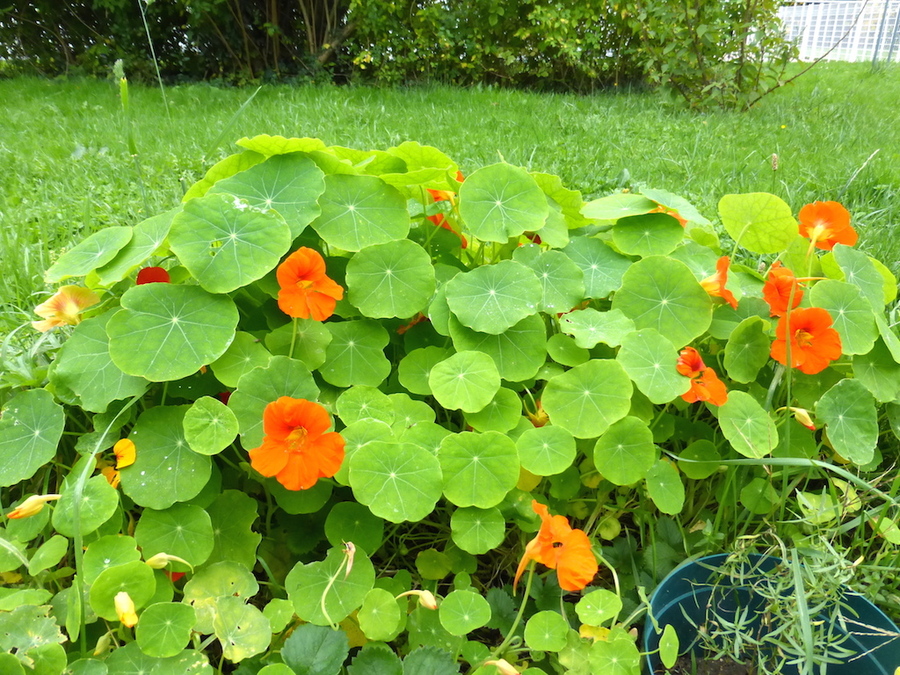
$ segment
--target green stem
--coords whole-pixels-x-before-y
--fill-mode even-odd
[[[528,576],[524,593],[523,599],[514,621],[507,634],[503,642],[495,649],[491,652],[490,659],[497,659],[509,645],[513,639],[515,632],[521,621],[529,597],[534,575],[534,570],[535,564],[533,560],[528,564]]]
[[[293,317],[292,334],[290,348],[288,354],[288,358],[293,358],[294,350],[296,343],[297,336],[298,330],[298,317]]]

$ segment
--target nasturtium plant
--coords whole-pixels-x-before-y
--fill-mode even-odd
[[[811,531],[834,526],[885,547],[899,547],[892,492],[869,484],[895,460],[900,428],[900,340],[893,326],[897,283],[889,268],[859,250],[833,202],[805,210],[767,193],[722,196],[717,214],[705,214],[678,195],[647,187],[584,199],[559,178],[508,164],[463,168],[440,150],[410,141],[382,151],[329,146],[317,139],[259,135],[238,141],[239,151],[215,164],[169,211],[94,233],[59,257],[45,278],[62,286],[36,308],[35,332],[55,331],[50,365],[33,370],[47,380],[5,392],[0,425],[0,496],[6,518],[0,531],[2,671],[48,673],[296,674],[609,673],[637,675],[641,656],[629,625],[645,610],[646,591],[686,556],[722,551],[772,530],[781,541],[810,543]],[[679,650],[669,631],[659,657],[670,666]]]

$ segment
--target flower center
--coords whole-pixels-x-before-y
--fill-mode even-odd
[[[316,283],[312,280],[306,279],[302,279],[297,281],[297,286],[304,290],[308,290]]]
[[[812,344],[813,338],[812,334],[806,331],[801,329],[796,331],[795,336],[795,340],[799,347],[803,348],[808,347]]]
[[[285,440],[288,447],[291,452],[301,452],[306,448],[308,433],[306,429],[302,427],[299,427],[290,432]]]

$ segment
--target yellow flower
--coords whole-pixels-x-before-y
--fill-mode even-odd
[[[35,307],[34,312],[45,320],[32,322],[32,326],[38,331],[45,332],[57,327],[65,325],[77,325],[81,320],[81,313],[87,308],[100,302],[99,296],[87,288],[70,285],[60,287],[56,293],[47,300]]]
[[[46,495],[33,495],[29,497],[17,507],[8,513],[7,517],[11,519],[16,519],[28,517],[35,515],[41,511],[47,502],[57,500],[62,496],[58,494],[48,494]]]
[[[118,488],[120,483],[120,472],[113,467],[107,465],[100,468],[101,473],[113,488]]]
[[[114,601],[116,612],[119,619],[122,624],[128,627],[133,627],[138,621],[138,617],[136,613],[136,609],[133,601],[127,592],[123,591],[116,594]]]
[[[437,601],[434,595],[430,591],[424,590],[411,590],[396,596],[398,599],[405,596],[416,595],[419,599],[419,604],[427,609],[434,610],[438,609]]]
[[[117,441],[113,448],[113,451],[116,457],[116,467],[118,470],[131,465],[135,462],[136,456],[136,449],[135,444],[128,438]]]
[[[483,664],[487,666],[492,665],[497,668],[497,672],[501,675],[519,675],[519,671],[514,666],[504,659],[497,660],[489,660]]]

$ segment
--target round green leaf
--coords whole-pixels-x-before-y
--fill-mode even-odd
[[[393,432],[399,436],[409,429],[421,424],[432,424],[436,418],[434,409],[426,402],[413,399],[407,394],[402,392],[388,395],[394,411],[394,422],[392,426]]]
[[[267,484],[269,489],[280,508],[292,515],[316,513],[328,502],[333,492],[333,484],[325,481],[318,481],[309,489],[296,491],[287,489],[274,479],[268,479]]]
[[[725,404],[719,407],[719,421],[722,432],[735,450],[745,457],[754,458],[761,458],[771,453],[778,444],[778,433],[773,419],[751,395],[741,391],[731,391]]]
[[[324,175],[312,160],[303,154],[293,153],[274,156],[231,177],[220,180],[210,189],[208,193],[227,193],[239,197],[254,207],[261,210],[273,209],[282,216],[290,228],[291,239],[298,237],[309,223],[321,213],[317,200],[325,190]]]
[[[516,443],[522,467],[535,475],[544,476],[555,475],[561,473],[571,466],[574,461],[577,452],[576,443],[571,433],[562,427],[548,425],[541,427],[528,429],[517,439]]]
[[[883,340],[879,338],[869,353],[854,356],[852,360],[854,376],[872,393],[879,402],[885,403],[893,401],[900,396],[900,365],[893,358],[888,348]]]
[[[396,637],[401,621],[401,613],[400,606],[392,593],[380,588],[373,588],[366,595],[357,616],[360,628],[369,640],[380,640],[389,641]]]
[[[667,624],[664,629],[659,644],[661,661],[666,668],[673,668],[678,658],[679,650],[679,641],[677,632],[671,624]]]
[[[542,395],[542,404],[552,423],[563,427],[577,438],[592,438],[603,434],[611,424],[625,416],[631,407],[632,383],[620,364],[615,361],[598,359],[587,362],[549,380]]]
[[[213,624],[215,634],[221,643],[224,657],[234,663],[268,650],[272,637],[271,627],[268,620],[258,608],[251,604],[246,604],[241,598],[221,597],[216,600],[216,614]]]
[[[122,675],[140,675],[149,674],[155,665],[161,664],[161,660],[144,654],[136,642],[131,642],[114,649],[105,661],[110,673]]]
[[[121,535],[106,535],[89,544],[83,558],[84,564],[84,580],[86,584],[92,584],[99,574],[108,568],[134,561],[140,560],[140,554],[137,549],[137,544],[133,537]]]
[[[630,485],[645,477],[657,460],[657,451],[653,441],[653,435],[648,425],[637,417],[627,416],[613,424],[596,442],[593,455],[595,466],[602,476],[616,485]]]
[[[679,461],[678,465],[680,470],[689,478],[699,480],[707,478],[718,471],[720,455],[716,447],[711,441],[703,439],[694,442],[687,446],[678,458],[689,461]]]
[[[158,553],[164,553],[182,558],[195,567],[200,565],[208,559],[213,547],[213,530],[209,515],[200,507],[187,504],[175,504],[167,509],[160,511],[149,509],[144,510],[136,526],[134,536],[146,560]],[[175,571],[187,571],[179,564],[173,563]]]
[[[20,661],[14,654],[9,653],[0,654],[0,671],[8,675],[25,675],[25,671]]]
[[[194,452],[204,455],[213,455],[222,451],[234,441],[239,431],[238,421],[233,411],[217,399],[208,396],[204,396],[197,399],[186,412],[183,423],[185,439]]]
[[[534,272],[542,288],[542,299],[540,305],[540,310],[550,314],[569,311],[583,300],[585,295],[585,290],[582,271],[564,252],[551,250],[543,252],[533,261],[527,264]]]
[[[577,603],[575,609],[578,616],[582,623],[594,626],[599,626],[610,619],[617,617],[623,606],[621,599],[616,593],[605,589],[596,589],[584,595]]]
[[[459,190],[459,210],[468,230],[479,240],[505,243],[510,238],[528,231],[534,232],[542,228],[549,213],[549,208],[545,195],[531,175],[523,169],[504,163],[498,163],[478,170],[468,177]]]
[[[465,412],[478,412],[490,403],[500,387],[500,376],[493,360],[485,353],[474,351],[462,351],[433,366],[429,376],[429,384],[434,396],[443,407],[451,409],[461,409]]]
[[[409,230],[409,217],[404,199],[400,192],[377,177],[348,175],[326,175],[325,180],[325,190],[318,201],[322,214],[310,225],[330,246],[347,251],[359,251],[363,248],[405,238]]]
[[[149,675],[214,675],[214,671],[208,660],[207,656],[202,652],[192,649],[185,649],[179,655],[157,660]],[[137,673],[141,675],[142,670]]]
[[[535,650],[558,652],[566,646],[569,626],[565,618],[556,611],[538,611],[528,621],[525,627],[524,636],[526,643],[530,649]]]
[[[561,333],[558,333],[551,336],[547,342],[547,352],[551,359],[562,365],[572,367],[582,364],[590,359],[590,354],[588,350],[577,345],[574,338]]]
[[[69,277],[84,276],[110,262],[117,254],[133,237],[132,227],[116,226],[106,228],[93,234],[62,255],[45,273],[44,278],[49,283],[55,283]]]
[[[446,285],[446,299],[450,309],[463,325],[478,332],[496,334],[502,333],[526,317],[535,314],[542,297],[542,287],[533,271],[521,263],[510,260],[505,260],[493,265],[485,265],[455,276]]]
[[[424,396],[431,395],[432,392],[428,382],[431,369],[438,363],[446,359],[453,353],[449,350],[434,345],[409,351],[401,360],[398,366],[398,379],[405,389],[412,393]]]
[[[79,529],[75,523],[75,497],[73,485],[80,471],[73,471],[64,481],[62,495],[55,508],[52,517],[53,527],[60,533],[69,537],[74,537],[78,528],[83,536],[96,530],[113,516],[119,504],[119,493],[112,487],[104,476],[98,474],[87,480],[82,491],[79,513]],[[87,461],[94,462],[93,457],[88,457]]]
[[[335,480],[342,485],[349,485],[349,470],[353,456],[357,450],[375,441],[392,442],[396,441],[392,428],[384,422],[369,419],[356,422],[346,427],[340,432],[345,441],[345,458],[340,469],[335,475]]]
[[[226,561],[238,563],[249,569],[253,568],[257,557],[256,552],[261,540],[261,535],[251,529],[258,517],[259,503],[255,498],[238,490],[225,490],[206,509],[212,525],[214,537],[213,549],[205,565]]]
[[[685,497],[685,490],[677,469],[674,464],[664,459],[659,459],[647,473],[646,478],[646,483],[648,494],[653,502],[661,512],[670,515],[675,515],[681,512]]]
[[[324,527],[326,539],[336,548],[346,542],[352,542],[368,554],[373,555],[381,546],[384,536],[384,521],[373,514],[367,507],[357,503],[348,501],[335,504],[327,516]]]
[[[858,287],[849,283],[827,279],[815,284],[810,292],[810,301],[813,306],[826,309],[833,319],[833,326],[840,335],[843,354],[865,354],[871,351],[878,336],[878,332],[871,304],[864,299]]]
[[[618,309],[601,312],[592,308],[587,308],[582,310],[577,310],[564,315],[560,320],[560,327],[563,332],[574,337],[576,345],[581,348],[590,349],[599,343],[603,343],[613,347],[621,345],[625,337],[635,331],[635,323]]]
[[[378,322],[365,320],[326,324],[332,335],[332,339],[326,350],[326,361],[318,371],[328,383],[338,387],[348,387],[352,385],[363,385],[377,387],[386,379],[391,369],[391,364],[383,352],[389,341],[388,333]]]
[[[108,286],[123,279],[134,267],[144,262],[160,248],[168,235],[173,217],[181,210],[180,206],[163,213],[149,218],[139,223],[132,228],[133,234],[128,242],[116,255],[112,260],[96,270],[100,282],[103,286]]]
[[[440,445],[444,438],[451,433],[446,428],[434,423],[421,422],[412,427],[401,432],[399,440],[413,444],[437,456]]]
[[[212,295],[198,287],[159,283],[152,283],[131,288],[121,298],[122,309],[113,315],[107,325],[110,357],[123,372],[156,381],[176,380],[191,375],[223,354],[231,343],[238,320],[238,312],[232,300],[225,296]]]
[[[337,675],[349,653],[348,634],[328,627],[305,624],[296,628],[285,642],[281,650],[281,655],[286,664],[290,666],[293,674],[312,675]]]
[[[178,655],[190,640],[191,633],[196,617],[193,607],[181,603],[163,602],[149,606],[142,612],[135,630],[136,640],[142,651],[149,656],[164,658]]]
[[[724,195],[719,203],[718,209],[723,225],[730,236],[740,245],[751,252],[765,254],[782,252],[798,236],[799,228],[789,205],[777,196],[766,193]]]
[[[343,563],[346,555],[341,548],[332,548],[324,561],[306,564],[298,563],[286,577],[285,586],[298,616],[305,621],[318,625],[328,625],[333,622],[340,622],[361,605],[369,591],[374,587],[374,567],[367,556],[357,550],[349,575]]]
[[[657,204],[646,197],[638,194],[625,192],[618,192],[592,201],[584,205],[581,210],[582,214],[589,218],[599,220],[613,220],[648,213],[657,208]]]
[[[836,452],[843,457],[859,466],[867,465],[874,456],[878,438],[878,418],[873,395],[856,379],[843,379],[824,394],[816,404],[815,410],[818,417],[825,422],[828,436]]]
[[[203,568],[185,583],[183,602],[192,606],[196,613],[195,631],[208,635],[214,631],[213,622],[216,612],[216,601],[222,597],[235,597],[246,601],[258,592],[259,585],[247,566],[233,562],[219,562]]]
[[[210,367],[218,380],[227,387],[236,387],[241,377],[248,372],[257,367],[265,367],[268,363],[271,355],[258,339],[248,333],[238,331],[231,344],[223,355],[211,363]]]
[[[64,671],[64,675],[108,675],[108,667],[106,663],[97,659],[86,659],[79,659],[70,663],[66,671]],[[0,672],[8,672],[3,669],[5,663],[0,660]],[[12,670],[9,675],[20,672]]]
[[[603,673],[603,675],[632,675],[640,670],[640,664],[641,656],[633,639],[626,637],[621,639],[607,640],[597,640],[591,645],[589,657],[590,673]]]
[[[45,541],[34,553],[28,565],[28,572],[30,576],[35,576],[40,572],[55,566],[59,564],[62,558],[66,555],[68,548],[68,539],[60,535],[56,534]]]
[[[274,268],[289,248],[292,240],[291,231],[284,219],[276,213],[260,211],[236,197],[224,194],[211,194],[185,203],[182,212],[174,217],[168,239],[172,251],[204,289],[212,293],[228,293],[259,279]]]
[[[346,276],[349,301],[366,316],[371,318],[410,317],[425,308],[435,291],[435,278],[430,256],[422,247],[407,238],[382,244],[366,247],[353,256],[347,265]]]
[[[477,431],[497,431],[503,433],[513,429],[522,417],[522,402],[518,394],[511,390],[501,387],[490,402],[482,409],[475,413],[465,413],[466,422]]]
[[[299,360],[305,364],[309,370],[316,370],[325,362],[326,354],[326,349],[332,338],[331,334],[326,326],[321,322],[310,319],[298,319],[270,332],[265,337],[265,346],[273,354],[287,356]],[[289,354],[292,342],[294,347],[293,353]],[[293,336],[296,324],[296,340]]]
[[[506,521],[498,508],[483,509],[472,507],[456,509],[451,518],[451,529],[453,542],[463,550],[474,555],[484,554],[500,545],[505,537],[506,531]]]
[[[12,486],[33,476],[38,469],[47,463],[55,456],[58,443],[64,427],[65,417],[62,407],[55,403],[52,394],[42,389],[33,389],[14,395],[5,405],[0,416],[0,487]]]
[[[451,635],[462,636],[487,624],[491,617],[491,609],[486,599],[475,592],[464,590],[455,590],[448,594],[443,600],[439,608],[439,617],[441,624]]]
[[[356,499],[367,506],[375,515],[395,523],[420,520],[432,512],[441,492],[441,468],[436,457],[426,450],[410,443],[374,441],[356,449],[350,460],[349,481]]]
[[[336,407],[338,415],[346,426],[362,420],[373,419],[390,424],[394,423],[394,409],[391,399],[385,394],[374,387],[354,386],[342,393],[337,400]]]
[[[497,432],[490,431],[482,434],[467,432],[449,435],[442,441],[438,457],[443,475],[443,492],[450,502],[461,507],[474,506],[485,509],[498,505],[515,486],[518,481],[520,467],[516,445],[510,438]]]
[[[748,383],[755,380],[760,369],[768,362],[770,351],[770,341],[767,334],[769,323],[758,316],[750,316],[737,325],[729,337],[725,349],[724,365],[729,376],[737,382]]]
[[[674,217],[664,213],[649,213],[642,215],[638,215],[621,218],[612,229],[613,240],[617,248],[626,254],[644,257],[655,255],[665,255],[672,252],[684,238],[684,229]]]
[[[452,572],[453,563],[448,555],[433,548],[429,549],[422,550],[416,555],[415,566],[420,576],[424,579],[429,580],[440,581]]]
[[[632,263],[630,259],[616,252],[602,241],[598,239],[587,237],[576,237],[571,240],[563,251],[582,271],[586,297],[599,299],[607,297],[610,293],[619,289],[625,272]]]
[[[144,378],[126,374],[111,361],[109,351],[109,339],[105,328],[114,312],[107,312],[99,316],[85,320],[77,326],[59,352],[50,374],[51,381],[72,390],[81,400],[82,408],[94,412],[105,412],[110,402],[141,394],[146,390],[148,383]]]
[[[293,605],[288,600],[280,598],[272,598],[263,609],[263,613],[270,622],[273,633],[279,633],[283,631],[293,619],[294,614]]]
[[[690,380],[678,373],[675,367],[678,359],[678,352],[670,341],[653,329],[644,329],[632,333],[624,338],[617,359],[631,379],[653,404],[661,404],[666,403],[687,392],[690,387]]]
[[[712,302],[708,293],[703,289],[685,264],[667,257],[651,256],[633,264],[624,274],[622,287],[613,297],[613,309],[619,309],[629,318],[633,320],[637,329],[650,328],[665,336],[679,349],[706,331],[710,324],[712,316]]]
[[[243,376],[228,402],[228,406],[236,417],[239,424],[242,444],[247,450],[260,446],[263,439],[262,417],[266,406],[283,396],[314,401],[318,399],[319,391],[308,368],[300,361],[281,356],[271,358],[267,367],[255,369]]]
[[[454,316],[450,316],[448,322],[449,333],[458,352],[475,351],[483,352],[492,358],[502,379],[513,382],[519,382],[533,378],[546,360],[547,348],[546,328],[542,316],[534,314],[523,319],[507,330],[499,334],[477,332],[462,325]]]
[[[740,493],[740,502],[750,512],[757,515],[764,515],[769,513],[780,500],[780,496],[771,483],[770,479],[759,477],[755,477],[747,484],[742,487]]]
[[[118,622],[118,618],[114,601],[116,594],[120,592],[127,592],[138,609],[144,606],[153,596],[156,590],[156,580],[152,569],[139,560],[108,568],[100,573],[90,588],[90,604],[96,614],[105,619]]]
[[[122,490],[139,505],[155,509],[164,509],[179,501],[186,501],[199,494],[209,479],[211,471],[211,462],[209,457],[198,454],[192,450],[185,439],[183,421],[188,406],[158,406],[144,411],[138,419],[129,436],[136,446],[136,458],[135,463],[120,470]]]

